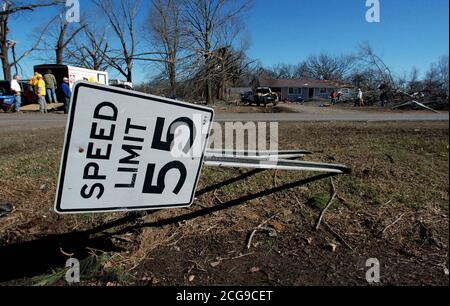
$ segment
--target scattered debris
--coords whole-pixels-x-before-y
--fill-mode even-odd
[[[405,103],[392,107],[392,109],[395,109],[403,107],[412,105],[414,106],[418,106],[425,109],[429,110],[435,113],[439,113],[439,112],[425,105],[424,104],[413,100],[413,101]]]
[[[337,238],[341,240],[341,242],[345,244],[349,249],[353,251],[353,247],[338,233],[332,229],[330,225],[326,222],[324,222],[324,223],[330,232],[334,234]]]
[[[247,246],[247,250],[251,248],[253,239],[255,235],[258,231],[268,231],[270,236],[272,237],[276,237],[277,235],[277,233],[275,229],[273,228],[268,228],[263,226],[267,224],[267,223],[274,219],[277,215],[275,215],[270,218],[266,220],[256,227],[251,234],[248,240]]]
[[[407,213],[404,213],[402,214],[393,222],[384,228],[379,234],[384,235],[386,231],[400,221],[406,214]]]
[[[193,282],[195,278],[195,276],[194,275],[190,275],[188,279],[189,282]]]

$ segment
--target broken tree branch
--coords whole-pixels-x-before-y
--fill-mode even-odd
[[[274,219],[277,215],[275,215],[270,218],[266,220],[259,225],[254,229],[249,237],[247,245],[247,249],[250,249],[252,244],[252,241],[255,235],[258,231],[273,231],[277,232],[275,230],[270,228],[264,227],[267,223]]]
[[[324,216],[327,211],[331,206],[333,202],[337,195],[335,186],[333,178],[331,178],[332,191],[333,193],[328,203],[321,213],[319,218],[315,229],[318,230],[319,230],[320,226],[321,226],[322,220]]]
[[[337,232],[326,222],[324,220],[324,224],[332,234],[333,234],[352,251],[354,250],[352,246]]]
[[[381,235],[385,235],[383,234],[390,228],[399,222],[406,214],[407,213],[404,213],[402,214],[393,222],[384,228],[380,233]]]

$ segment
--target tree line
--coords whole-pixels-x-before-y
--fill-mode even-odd
[[[317,55],[311,55],[296,65],[280,63],[270,68],[266,68],[260,67],[257,73],[260,77],[266,78],[285,79],[307,79],[328,80],[350,85],[364,89],[366,91],[375,91],[379,90],[381,86],[391,91],[402,91],[406,93],[412,94],[426,91],[447,100],[449,93],[449,59],[448,55],[443,55],[425,71],[421,73],[416,67],[412,67],[410,72],[405,72],[402,74],[395,74],[383,60],[381,56],[377,55],[369,43],[366,42],[359,45],[353,54],[335,56],[324,52]]]
[[[409,91],[433,90],[448,95],[448,55],[441,57],[421,78],[418,69],[413,68],[409,75],[395,75],[390,68],[368,43],[362,43],[351,55],[331,55],[325,52],[310,56],[296,65],[280,64],[268,68],[247,56],[249,42],[245,38],[245,18],[252,5],[252,0],[150,0],[150,5],[146,6],[139,0],[85,0],[81,2],[82,16],[80,22],[72,23],[66,19],[66,0],[0,0],[0,58],[5,79],[11,79],[12,73],[17,73],[24,58],[33,53],[40,61],[59,64],[69,64],[96,70],[112,70],[129,82],[134,82],[136,65],[143,65],[159,72],[148,81],[141,84],[138,89],[165,96],[201,99],[209,103],[216,99],[224,100],[226,87],[248,87],[258,78],[297,79],[310,79],[327,80],[350,84],[369,90],[375,90],[382,84],[387,88]],[[44,22],[29,43],[29,48],[19,55],[15,51],[15,43],[10,37],[9,27],[11,18],[26,18],[34,12],[55,6],[57,13],[51,20]]]
[[[31,53],[38,54],[39,59],[48,63],[69,64],[97,70],[112,69],[128,82],[133,82],[136,63],[143,63],[159,71],[157,79],[168,81],[167,96],[177,96],[180,83],[193,83],[193,91],[201,95],[208,104],[215,98],[221,98],[228,83],[236,81],[249,63],[241,37],[244,27],[243,16],[251,6],[251,0],[151,0],[148,12],[142,13],[142,9],[147,7],[139,0],[83,0],[81,10],[89,8],[90,12],[83,11],[81,22],[73,23],[65,19],[66,2],[61,0],[20,1],[4,0],[0,15],[0,55],[5,79],[11,79],[13,69],[17,73],[23,59]],[[53,6],[58,8],[58,13],[53,19],[42,25],[41,31],[35,35],[33,46],[23,54],[11,60],[12,49],[9,31],[10,19],[20,14],[22,19],[27,14]],[[145,19],[137,17],[144,15]]]

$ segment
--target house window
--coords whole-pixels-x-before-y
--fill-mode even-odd
[[[321,94],[326,94],[327,92],[327,88],[321,88],[320,91]]]
[[[294,88],[289,88],[289,94],[294,94]]]

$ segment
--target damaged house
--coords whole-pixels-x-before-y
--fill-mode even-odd
[[[338,91],[342,89],[351,87],[344,84],[340,84],[335,82],[324,80],[293,79],[257,79],[254,85],[256,87],[270,87],[272,91],[277,93],[281,101],[294,101],[301,97],[305,100],[311,100],[319,98],[328,99],[333,90]]]

